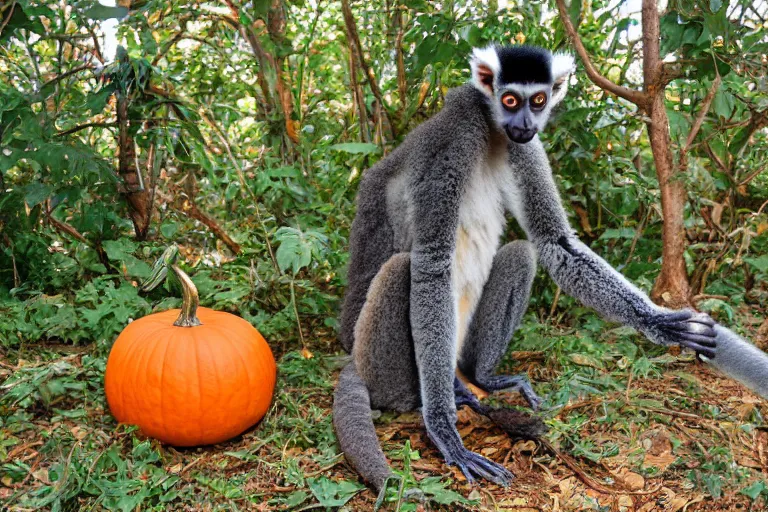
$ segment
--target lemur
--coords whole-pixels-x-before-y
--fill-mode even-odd
[[[514,476],[503,466],[466,449],[456,428],[457,406],[466,404],[483,413],[483,407],[456,376],[458,370],[473,384],[487,391],[518,390],[534,410],[541,402],[525,376],[494,374],[526,309],[538,260],[562,289],[607,318],[635,328],[656,344],[685,346],[764,395],[768,392],[768,356],[705,315],[691,310],[672,311],[658,306],[577,238],[569,225],[539,136],[555,106],[564,98],[574,65],[573,57],[530,46],[492,46],[472,51],[470,83],[448,91],[443,109],[410,133],[398,148],[363,174],[358,190],[357,209],[350,235],[349,283],[340,318],[340,341],[353,358],[341,372],[335,394],[333,416],[340,447],[363,478],[380,491],[380,500],[391,472],[378,441],[372,419],[372,408],[405,411],[421,408],[427,434],[449,464],[456,465],[471,483],[477,476],[505,486]],[[509,214],[518,221],[528,238],[499,246]]]

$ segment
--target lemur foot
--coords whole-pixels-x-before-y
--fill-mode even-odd
[[[467,405],[474,411],[490,419],[513,439],[537,439],[546,433],[548,429],[540,418],[514,409],[491,407],[480,402],[476,397],[464,384],[460,379],[456,378],[454,382],[455,399],[457,409],[462,406]]]
[[[519,392],[529,405],[533,411],[537,411],[543,401],[534,391],[526,375],[516,375],[512,376],[506,375],[493,375],[481,379],[477,379],[477,384],[484,389],[491,392],[506,390]]]
[[[694,350],[698,354],[710,358],[714,358],[716,345],[716,334],[714,329],[715,323],[706,313],[699,313],[692,310],[680,310],[682,311],[663,312],[652,317],[646,322],[647,326],[644,331],[652,341],[668,345],[675,344]]]
[[[466,386],[458,377],[455,377],[454,382],[455,402],[457,410],[460,407],[465,405],[470,407],[474,411],[482,415],[487,415],[490,409],[489,407],[481,403],[478,399]]]
[[[454,427],[451,432],[442,432],[442,436],[436,436],[428,427],[427,432],[432,441],[444,456],[446,464],[457,466],[463,474],[469,483],[474,483],[477,476],[502,486],[507,486],[515,476],[501,465],[471,451],[464,447],[458,434]]]

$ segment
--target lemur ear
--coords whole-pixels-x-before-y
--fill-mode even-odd
[[[552,55],[551,68],[551,72],[553,79],[553,87],[552,96],[550,100],[550,105],[554,106],[562,100],[567,92],[568,84],[568,80],[570,76],[575,70],[575,63],[572,55],[563,53],[557,53]]]
[[[500,71],[501,65],[496,50],[494,46],[489,46],[485,48],[475,48],[470,59],[470,63],[472,74],[472,83],[476,88],[490,97],[492,97],[495,78]]]

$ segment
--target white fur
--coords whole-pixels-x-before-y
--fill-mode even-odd
[[[452,273],[452,285],[457,325],[456,353],[458,354],[465,340],[473,316],[490,273],[494,257],[498,249],[500,238],[507,223],[505,216],[505,200],[502,192],[503,184],[511,173],[506,158],[506,153],[502,153],[497,157],[492,159],[474,169],[461,200]]]
[[[492,94],[480,80],[477,72],[479,65],[484,65],[491,69],[494,75],[494,79],[499,75],[501,66],[495,47],[491,45],[485,48],[475,48],[470,59],[470,63],[472,75],[472,82],[475,87],[486,95],[491,96]]]
[[[552,55],[551,70],[554,83],[561,80],[575,71],[575,63],[574,58],[572,55],[565,53],[556,53]]]

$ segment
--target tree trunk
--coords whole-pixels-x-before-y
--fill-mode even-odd
[[[151,220],[153,197],[145,185],[145,181],[137,165],[134,141],[129,133],[128,108],[129,100],[124,93],[118,93],[116,114],[119,131],[118,136],[118,172],[122,180],[123,193],[128,203],[130,217],[134,226],[136,239],[141,241],[146,240]]]
[[[689,304],[690,287],[684,259],[685,243],[684,218],[684,209],[687,195],[683,182],[676,175],[672,157],[668,118],[665,103],[665,83],[662,75],[663,65],[660,54],[660,31],[658,6],[656,0],[643,0],[642,9],[644,90],[647,96],[646,110],[649,118],[648,132],[661,194],[661,204],[663,216],[663,227],[662,236],[663,246],[661,271],[654,285],[651,296],[654,301],[672,307],[679,307]]]

